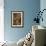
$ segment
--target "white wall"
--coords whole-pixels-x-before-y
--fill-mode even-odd
[[[46,4],[46,0],[40,0],[40,7],[41,11],[44,9],[46,9]],[[40,24],[46,27],[46,10],[43,12],[43,17],[42,15],[43,19],[43,23],[41,20],[40,23]]]
[[[40,2],[41,6],[40,4],[41,9],[45,9],[44,8],[46,9],[46,0],[40,0]]]
[[[4,0],[0,0],[0,42],[3,42],[4,40]]]

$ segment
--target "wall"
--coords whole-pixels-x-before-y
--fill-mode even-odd
[[[46,9],[46,4],[46,0],[41,0],[40,3],[40,7],[41,11],[44,9]],[[44,20],[43,19],[43,23],[41,20],[40,24],[46,27],[46,19],[45,21],[46,17],[46,10],[43,12],[43,16],[42,16]]]
[[[3,42],[4,40],[4,0],[0,0],[0,42]],[[0,46],[1,46],[1,45],[0,44]]]
[[[40,0],[4,0],[4,7],[5,5],[4,10],[4,34],[5,40],[10,41],[17,41],[21,38],[25,36],[29,31],[31,31],[32,24],[33,26],[35,24],[35,22],[33,22],[34,17],[36,17],[36,14],[34,14],[40,10]],[[17,11],[20,10],[24,11],[24,27],[22,28],[12,28],[11,25],[11,11]]]

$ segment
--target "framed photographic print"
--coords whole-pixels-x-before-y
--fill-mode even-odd
[[[24,25],[24,12],[22,11],[12,11],[11,14],[11,26],[14,27],[23,27]]]

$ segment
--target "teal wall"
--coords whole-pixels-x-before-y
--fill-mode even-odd
[[[4,0],[4,7],[5,5],[4,10],[4,34],[5,38],[4,36],[5,40],[10,41],[17,41],[21,38],[25,36],[29,31],[31,31],[32,24],[33,25],[35,25],[35,22],[33,22],[34,17],[36,17],[36,14],[35,13],[39,11],[40,7],[40,0]],[[11,11],[18,11],[19,10],[24,11],[24,27],[22,28],[12,28],[11,25]]]

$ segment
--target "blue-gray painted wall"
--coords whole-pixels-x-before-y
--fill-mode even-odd
[[[35,14],[35,13],[39,11],[40,7],[40,0],[4,0],[4,7],[5,5],[4,10],[4,34],[5,38],[4,36],[5,40],[10,41],[17,41],[21,38],[25,36],[29,31],[31,31],[32,24],[33,25],[35,25],[35,22],[33,22],[34,17],[38,16]],[[24,11],[24,27],[22,28],[12,28],[11,25],[11,11],[18,11],[19,10]]]

